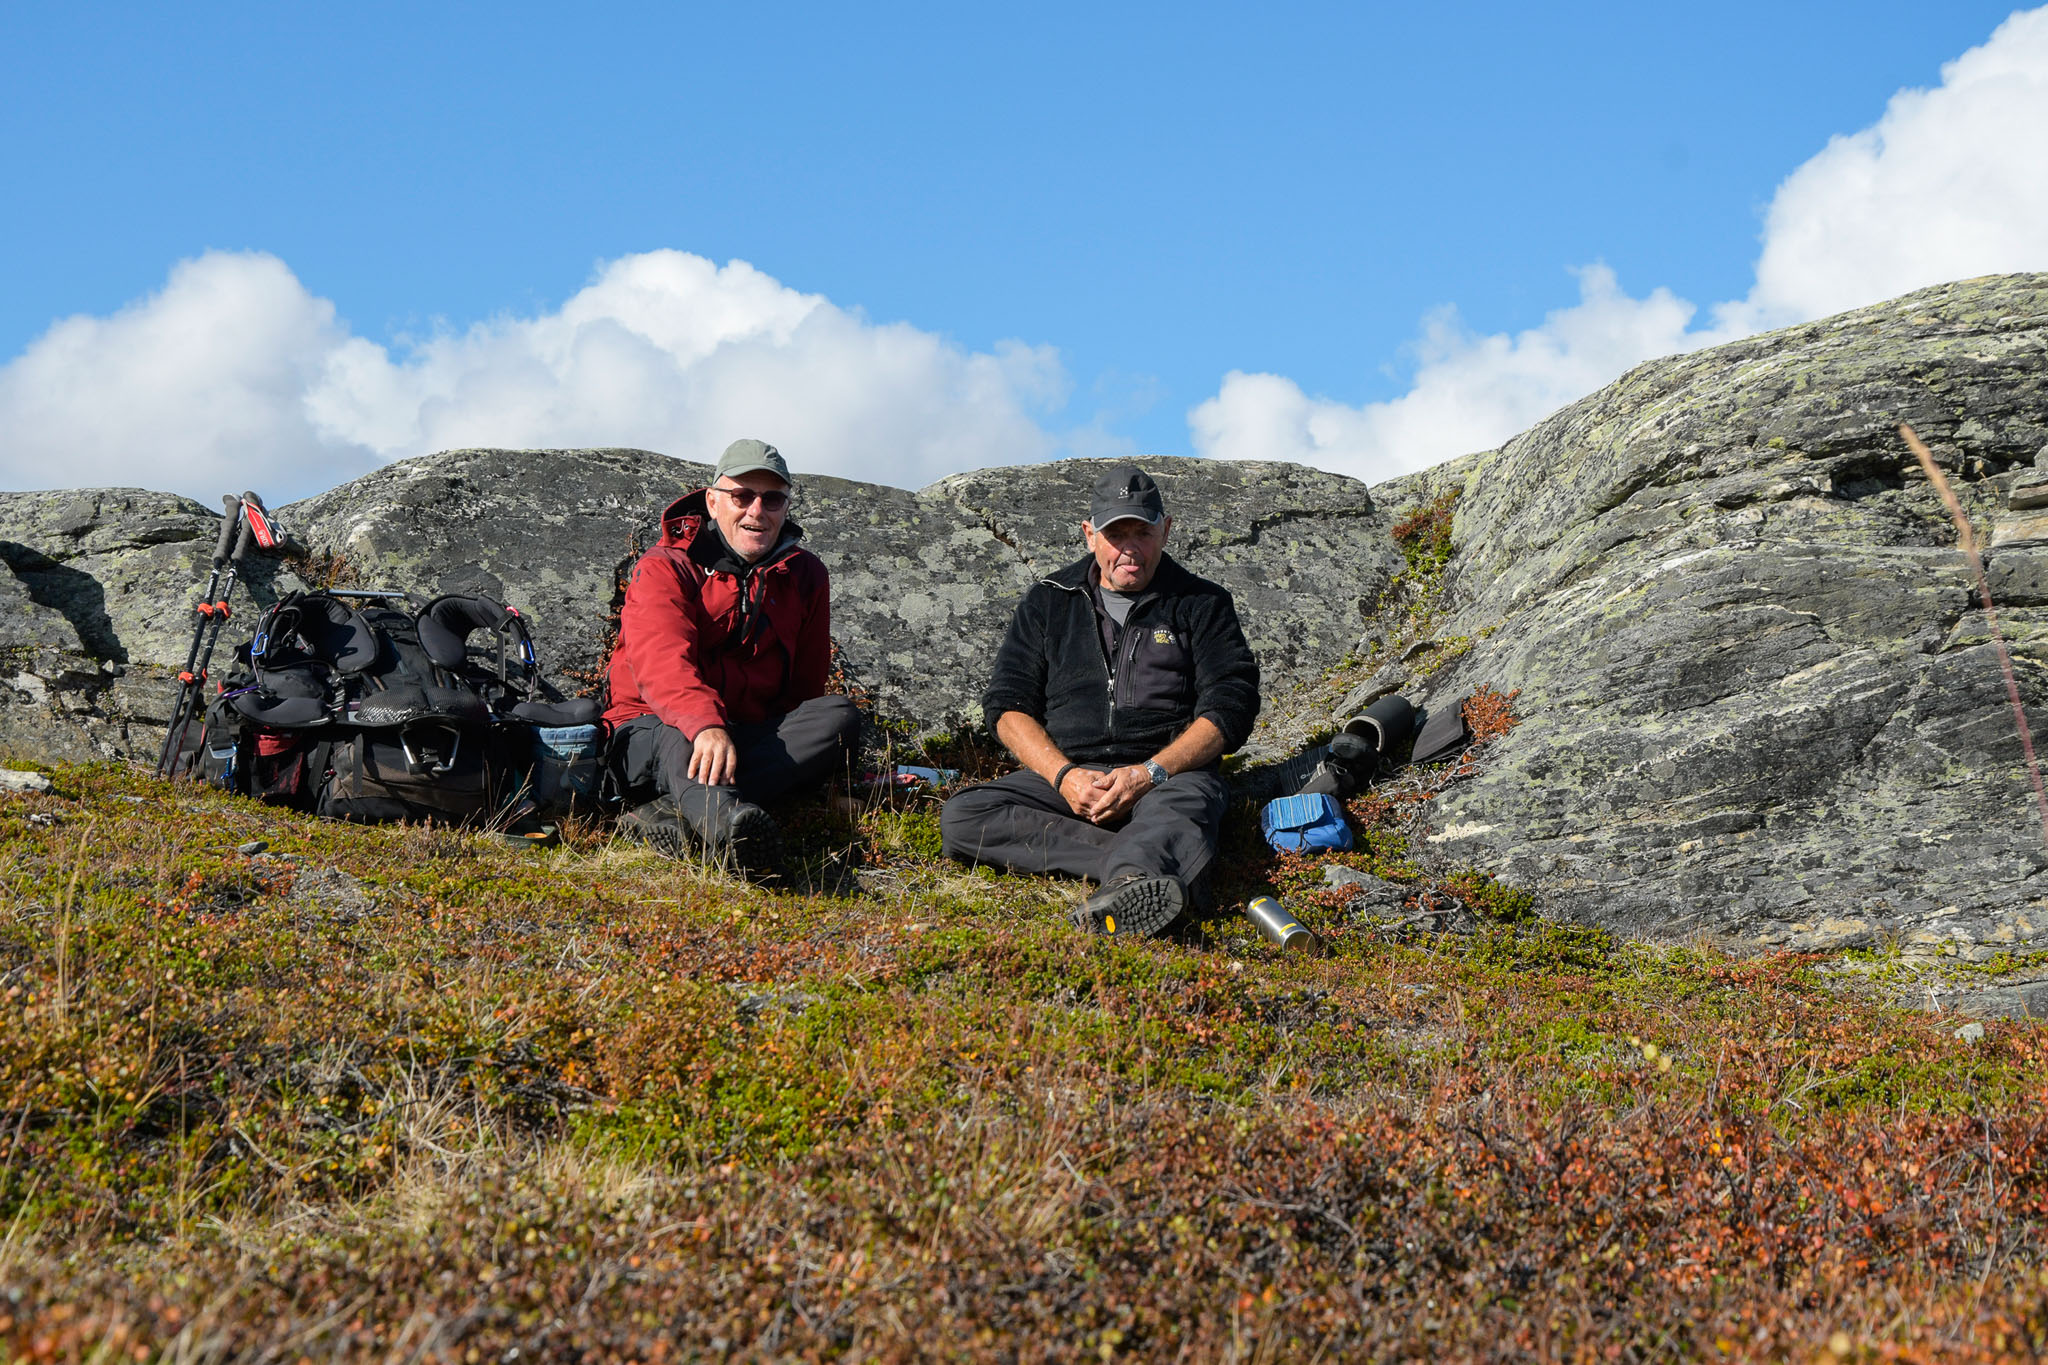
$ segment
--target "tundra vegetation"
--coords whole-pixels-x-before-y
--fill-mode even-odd
[[[1655,948],[1530,915],[1528,895],[1435,861],[1412,832],[1434,796],[1487,763],[1486,741],[1513,725],[1512,698],[1481,696],[1469,753],[1351,803],[1359,847],[1326,861],[1271,856],[1243,818],[1231,823],[1224,897],[1276,885],[1323,931],[1327,957],[1284,956],[1227,916],[1176,942],[1087,939],[1064,922],[1075,887],[963,870],[940,861],[930,799],[790,809],[791,885],[760,889],[625,846],[575,823],[547,850],[446,829],[340,827],[106,765],[49,768],[55,790],[0,798],[0,1340],[13,1360],[1193,1359],[2023,1359],[2048,1349],[2048,1033],[2025,1021],[1968,1021],[1891,1004],[1881,953],[1855,971],[1812,954],[1732,958],[1705,944]],[[1324,881],[1331,860],[1394,882],[1403,902],[1365,915]],[[1472,932],[1425,933],[1455,901]]]

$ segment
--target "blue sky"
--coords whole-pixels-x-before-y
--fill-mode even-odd
[[[1873,125],[1899,90],[1940,85],[1945,64],[1992,37],[2010,4],[1918,4],[1167,6],[585,6],[10,6],[0,47],[0,177],[15,211],[0,216],[11,284],[0,295],[0,365],[28,356],[45,388],[55,362],[29,355],[60,318],[110,319],[164,289],[174,265],[215,252],[273,256],[312,300],[332,303],[330,332],[381,347],[402,368],[416,340],[560,310],[606,263],[661,249],[750,265],[869,324],[903,323],[973,358],[1014,339],[1040,349],[1028,378],[1003,380],[1044,444],[988,447],[1002,456],[1124,449],[1184,453],[1205,444],[1189,417],[1233,371],[1284,377],[1306,399],[1355,407],[1397,399],[1415,384],[1426,317],[1451,304],[1462,337],[1523,333],[1585,298],[1577,268],[1605,264],[1629,300],[1659,289],[1706,306],[1752,293],[1766,211],[1784,180],[1838,136]],[[32,485],[63,429],[48,412],[35,450],[0,451],[0,482]],[[350,432],[365,461],[407,449]]]

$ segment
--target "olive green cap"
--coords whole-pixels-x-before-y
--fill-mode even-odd
[[[756,439],[746,438],[735,441],[728,446],[717,463],[714,480],[760,471],[772,472],[787,485],[792,482],[786,461],[775,447]]]

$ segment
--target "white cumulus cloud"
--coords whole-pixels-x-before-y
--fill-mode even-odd
[[[1628,297],[1606,266],[1579,270],[1580,302],[1549,314],[1542,325],[1516,335],[1477,336],[1462,328],[1453,308],[1431,314],[1417,347],[1420,363],[1412,388],[1398,399],[1356,407],[1306,394],[1294,381],[1277,375],[1231,372],[1216,395],[1195,408],[1188,419],[1196,451],[1216,458],[1293,460],[1374,480],[1489,446],[1611,379],[1643,358],[1699,344],[1687,330],[1695,308],[1662,288],[1642,300]]]
[[[1835,139],[1782,183],[1768,211],[1755,289],[1731,314],[1751,326],[1771,326],[1823,316],[1945,281],[2007,271],[2048,269],[2048,7],[2013,15],[1982,45],[1943,66],[1940,87],[1898,92],[1874,126]]]
[[[324,378],[328,360],[349,341],[330,304],[310,296],[282,263],[270,256],[213,254],[175,266],[163,290],[106,318],[79,316],[58,322],[0,372],[0,485],[19,488],[137,485],[189,491],[211,503],[222,491],[268,490],[287,469],[300,489],[327,485],[367,468],[371,452],[323,433],[305,407],[304,396]]]
[[[1989,273],[2048,268],[2048,7],[2013,15],[1983,44],[1944,66],[1938,88],[1899,91],[1873,126],[1836,139],[1782,182],[1767,212],[1754,286],[1746,297],[1713,306],[1708,324],[1694,328],[1695,306],[1661,288],[1636,299],[1601,265],[1579,270],[1580,300],[1519,335],[1473,335],[1445,308],[1425,320],[1413,386],[1399,398],[1356,406],[1308,394],[1286,376],[1233,372],[1188,417],[1196,451],[1216,457],[1291,460],[1378,480],[1497,444],[1645,360],[1872,303],[1924,286]]]
[[[252,486],[278,499],[324,488],[388,460],[459,446],[633,445],[705,460],[738,435],[758,435],[781,446],[796,468],[915,486],[955,469],[1044,459],[1055,446],[1034,415],[1064,403],[1067,379],[1055,350],[1009,343],[976,353],[906,324],[876,325],[818,295],[800,293],[738,260],[722,266],[680,251],[656,251],[612,261],[557,311],[530,318],[503,317],[391,349],[353,334],[272,255],[213,252],[175,266],[164,289],[108,317],[61,320],[0,372],[0,484],[19,488],[135,484],[210,495]]]

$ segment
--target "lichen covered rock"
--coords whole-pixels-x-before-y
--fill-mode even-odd
[[[1545,909],[1665,938],[1704,931],[1762,944],[1827,947],[1884,939],[1978,956],[2048,937],[2048,856],[2001,675],[1949,518],[1894,428],[1909,421],[1932,446],[1982,527],[2005,515],[2005,489],[2048,437],[2048,279],[2009,277],[1945,286],[1843,316],[1648,365],[1546,421],[1472,468],[1457,506],[1445,630],[1477,642],[1431,683],[1438,697],[1480,681],[1515,690],[1524,719],[1484,775],[1447,795],[1440,818],[1472,864],[1543,891]],[[2030,705],[2041,700],[2048,634],[2036,624],[2043,550],[2022,538],[1992,552],[1992,574],[2014,594],[2005,621]]]

